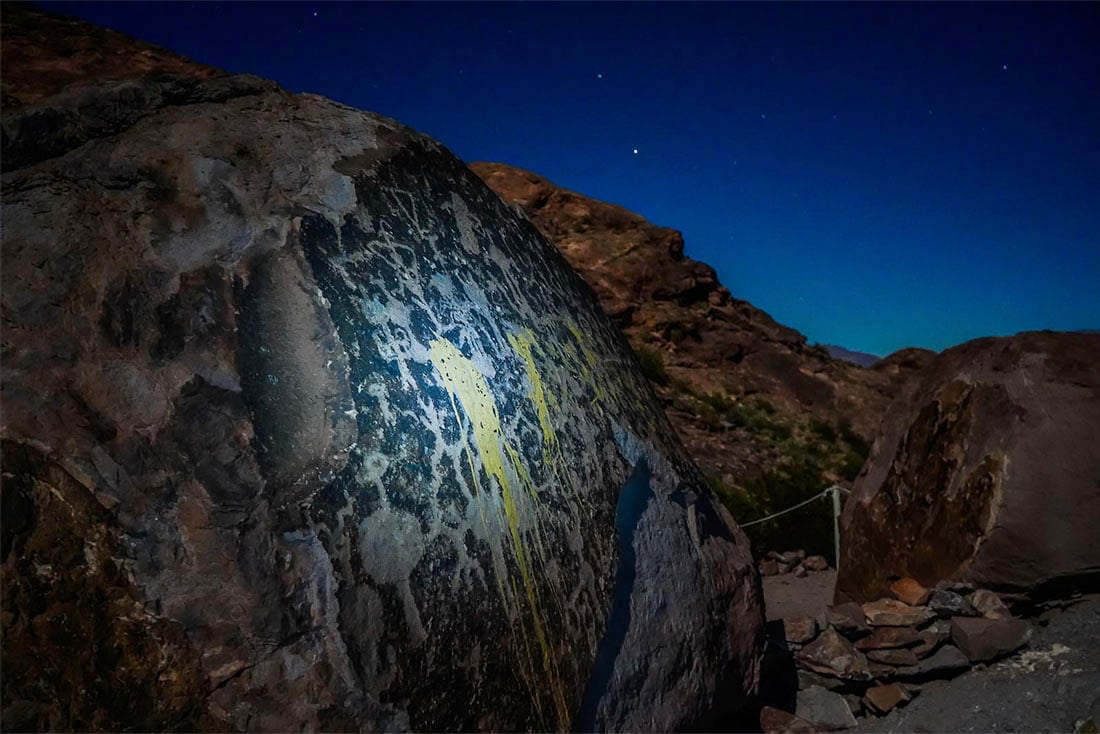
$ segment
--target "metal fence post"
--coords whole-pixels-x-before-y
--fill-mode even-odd
[[[834,484],[830,489],[833,506],[834,544],[835,553],[834,560],[835,567],[839,572],[840,552],[839,519],[841,513],[840,488]]]

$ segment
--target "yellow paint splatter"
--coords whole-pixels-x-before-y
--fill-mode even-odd
[[[575,338],[586,363],[581,365],[581,376],[593,391],[594,395],[592,402],[594,404],[603,402],[606,398],[606,389],[595,380],[593,371],[598,365],[598,360],[588,345],[588,339],[574,323],[568,323],[567,327]]]
[[[556,661],[552,655],[543,620],[530,556],[525,547],[520,527],[520,514],[505,464],[505,456],[513,475],[530,488],[530,479],[518,453],[505,441],[496,405],[485,379],[476,365],[447,340],[435,339],[430,344],[430,357],[448,393],[461,429],[462,423],[458,408],[459,403],[470,422],[474,438],[483,467],[488,475],[495,478],[501,489],[502,508],[531,615],[531,624],[541,653],[543,670],[552,691],[559,728],[568,728],[570,711],[565,701]],[[480,497],[482,492],[469,444],[466,448],[476,491]],[[539,682],[532,679],[530,683],[537,708],[542,709]],[[498,578],[505,576],[505,569],[498,568]]]

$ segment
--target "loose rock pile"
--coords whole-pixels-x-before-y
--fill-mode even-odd
[[[995,593],[960,582],[943,582],[928,590],[909,577],[891,583],[890,591],[894,598],[885,598],[860,605],[853,602],[829,607],[822,618],[802,617],[784,619],[780,636],[773,635],[768,647],[776,654],[792,656],[797,669],[798,689],[794,715],[765,706],[760,716],[764,732],[829,731],[855,727],[857,715],[882,716],[919,695],[922,685],[932,680],[951,678],[975,666],[1008,655],[1026,644],[1032,632],[1028,622],[1015,618]]]
[[[820,572],[828,569],[828,561],[822,556],[818,555],[806,556],[805,550],[795,550],[782,553],[770,550],[758,565],[761,575],[768,576],[790,573],[798,577],[805,577],[811,572]]]

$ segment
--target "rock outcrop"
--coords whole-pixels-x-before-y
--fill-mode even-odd
[[[826,425],[826,442],[849,426],[869,441],[874,434],[888,404],[930,362],[931,351],[911,349],[886,357],[872,370],[831,358],[824,347],[808,345],[804,335],[773,320],[767,313],[734,296],[719,282],[713,267],[684,256],[684,239],[678,231],[654,225],[630,211],[561,188],[535,174],[499,163],[473,163],[470,167],[498,193],[521,208],[593,288],[605,310],[639,352],[663,363],[665,375],[659,365],[654,376],[667,413],[697,462],[711,478],[732,486],[785,460],[784,449],[775,445],[793,431],[799,439],[810,417]],[[805,441],[821,441],[815,434]]]
[[[1061,595],[1083,586],[1095,587],[1100,579],[1100,375],[1100,335],[1036,332],[969,342],[941,353],[914,395],[894,405],[844,511],[837,597],[863,600],[879,596],[891,578],[910,576],[928,587],[943,579],[965,580],[1002,593],[1035,599]]]
[[[629,350],[588,289],[547,241],[438,143],[386,119],[313,96],[289,94],[268,81],[210,70],[115,34],[16,7],[4,9],[2,503],[3,729],[435,730],[670,729],[706,726],[722,707],[735,707],[756,687],[763,624],[759,585],[745,537],[713,497],[675,438]]]

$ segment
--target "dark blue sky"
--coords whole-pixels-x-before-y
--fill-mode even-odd
[[[118,3],[41,3],[47,8],[117,29],[212,65],[273,78],[292,91],[310,91],[389,116],[437,138],[464,159],[500,161],[530,169],[567,188],[624,206],[685,234],[687,254],[713,265],[735,296],[749,300],[815,341],[883,354],[910,344],[938,349],[975,337],[1035,329],[1100,329],[1100,3],[852,4],[586,4]]]

